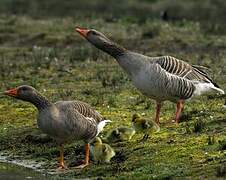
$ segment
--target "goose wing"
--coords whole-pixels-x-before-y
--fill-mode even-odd
[[[211,83],[216,87],[220,87],[215,83],[213,81],[205,71],[203,71],[203,68],[198,67],[200,66],[193,66],[183,61],[170,56],[160,56],[162,57],[158,57],[154,58],[154,61],[151,61],[158,64],[164,69],[168,72],[170,73],[178,76],[184,78],[191,80],[199,81],[200,82]]]
[[[87,113],[83,113],[86,111],[83,109],[77,109],[79,108],[74,105],[77,105],[78,102],[74,101],[60,101],[55,104],[59,110],[59,115],[62,122],[63,120],[67,133],[72,134],[75,138],[80,139],[86,140],[88,141],[96,136],[98,129],[97,131],[98,124],[96,120],[94,118],[96,114],[92,115],[93,117],[90,116],[91,111],[86,110]]]
[[[157,63],[151,63],[149,68],[148,66],[149,72],[151,73],[152,81],[151,79],[153,89],[155,94],[153,95],[161,99],[166,99],[177,102],[178,99],[189,99],[193,94],[195,90],[195,86],[193,82],[190,80],[171,73],[166,70],[163,68]]]
[[[84,102],[80,101],[72,101],[71,103],[74,109],[75,109],[80,113],[86,117],[90,118],[94,118],[93,119],[97,121],[95,122],[101,122],[99,121],[103,120],[103,118],[99,112],[98,112],[88,104]]]

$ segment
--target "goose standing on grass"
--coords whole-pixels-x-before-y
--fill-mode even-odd
[[[105,35],[93,29],[89,29],[81,28],[77,27],[76,30],[79,34],[86,38],[88,41],[99,49],[107,53],[116,59],[119,64],[129,76],[136,87],[139,90],[145,95],[155,100],[157,105],[156,108],[156,115],[155,120],[159,125],[160,111],[163,101],[168,100],[177,103],[175,119],[176,123],[179,123],[179,118],[183,107],[184,101],[196,95],[200,95],[207,92],[214,91],[218,93],[224,94],[224,91],[215,83],[213,81],[206,72],[202,71],[199,67],[190,65],[183,61],[170,56],[153,57],[149,57],[144,55],[129,51],[108,39]]]
[[[111,121],[109,120],[104,120],[102,116],[89,105],[86,103],[79,101],[59,101],[55,103],[51,103],[48,99],[41,95],[37,90],[30,86],[23,85],[16,88],[6,91],[5,94],[9,96],[29,102],[36,106],[38,110],[38,114],[37,119],[38,127],[45,133],[55,138],[60,145],[60,168],[65,169],[63,149],[63,144],[70,140],[84,140],[86,143],[85,148],[86,152],[85,161],[84,163],[76,168],[83,168],[89,164],[89,142],[97,136],[103,129],[106,123]]]

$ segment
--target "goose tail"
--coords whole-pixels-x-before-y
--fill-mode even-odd
[[[96,136],[102,131],[103,131],[104,128],[106,124],[112,122],[111,120],[103,120],[99,122],[97,126],[97,135]]]
[[[212,89],[220,93],[221,94],[225,94],[224,90],[223,90],[220,88],[218,88],[214,86]]]
[[[196,89],[194,93],[194,95],[200,95],[206,93],[213,92],[221,94],[225,94],[224,90],[223,90],[220,88],[213,85],[215,84],[211,83],[204,83],[196,82],[195,85]]]

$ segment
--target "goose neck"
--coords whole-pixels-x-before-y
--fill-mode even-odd
[[[108,54],[115,58],[117,58],[125,54],[126,53],[126,49],[115,43],[111,42],[105,42],[102,46],[98,47],[98,48],[102,50]]]
[[[53,105],[47,98],[39,94],[38,94],[35,96],[31,97],[30,101],[35,107],[36,105],[36,108],[40,111],[46,109],[48,107]]]

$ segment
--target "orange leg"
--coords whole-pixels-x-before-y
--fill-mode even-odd
[[[86,150],[85,154],[86,152],[85,157],[85,165],[89,165],[89,161],[90,151],[90,145],[88,142],[85,147],[85,152]]]
[[[65,169],[66,167],[64,163],[64,148],[63,144],[61,144],[60,149],[60,156],[59,161],[60,165],[59,169]]]
[[[179,100],[177,103],[177,106],[175,118],[176,124],[180,123],[179,122],[180,114],[183,109],[184,101],[183,100]]]
[[[162,102],[157,102],[156,100],[156,113],[155,122],[158,124],[160,124],[160,120],[159,122],[160,117],[161,103]]]
[[[88,142],[85,146],[85,160],[84,164],[78,166],[75,168],[83,168],[89,165],[89,161],[90,151],[90,145]]]

